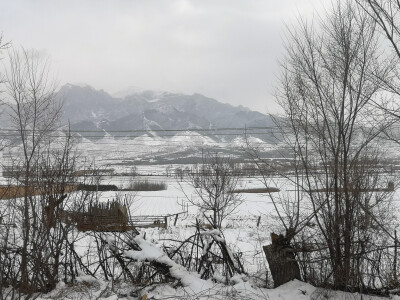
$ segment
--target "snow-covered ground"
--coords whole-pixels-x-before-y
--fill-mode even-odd
[[[223,224],[223,236],[231,250],[236,253],[241,251],[245,269],[250,276],[245,278],[234,278],[230,285],[224,285],[202,280],[195,274],[189,273],[175,264],[177,271],[188,284],[178,288],[174,288],[168,284],[161,284],[152,286],[143,290],[140,295],[129,294],[134,290],[131,284],[121,282],[119,286],[111,287],[111,283],[83,275],[79,277],[76,289],[60,283],[56,290],[47,295],[43,295],[38,299],[118,299],[122,298],[133,299],[271,299],[294,300],[341,299],[380,299],[380,298],[321,289],[299,281],[293,281],[275,289],[264,288],[260,281],[265,281],[268,268],[262,247],[270,243],[270,233],[274,231],[277,223],[272,202],[270,196],[264,193],[242,193],[241,198],[242,202]],[[103,192],[100,196],[100,201],[106,201],[118,197],[131,196],[133,200],[130,213],[133,217],[138,216],[170,215],[168,228],[138,228],[140,234],[139,238],[146,236],[146,241],[140,240],[142,248],[149,250],[141,253],[130,253],[134,256],[142,255],[141,259],[152,257],[154,259],[166,259],[159,247],[168,240],[183,240],[194,232],[194,225],[196,218],[202,218],[197,207],[192,205],[190,200],[194,200],[193,188],[189,182],[165,175],[167,166],[163,165],[157,166],[137,166],[136,171],[140,174],[147,174],[132,177],[124,176],[104,176],[102,184],[114,184],[120,187],[127,187],[132,180],[140,180],[147,179],[167,183],[168,189],[161,191],[135,192]],[[283,178],[273,178],[267,186],[280,188],[281,192],[273,195],[291,198],[295,196],[293,185]],[[244,177],[239,180],[238,189],[265,188],[261,178],[254,177],[250,178]],[[89,238],[83,238],[77,246],[83,256],[89,242]],[[115,173],[130,172],[130,166],[115,166]],[[179,214],[176,225],[173,226],[175,214]],[[169,168],[186,167],[178,165],[170,165]],[[400,300],[400,297],[395,296],[391,299]],[[148,298],[138,298],[146,294]],[[395,194],[398,200],[400,195]],[[154,241],[155,245],[150,242]]]
[[[110,282],[95,279],[87,275],[83,275],[77,278],[77,283],[73,286],[67,286],[61,282],[50,294],[38,296],[37,300],[52,299],[106,299],[110,300],[125,299],[159,299],[212,300],[229,300],[233,299],[242,300],[316,300],[383,300],[389,298],[336,291],[315,287],[307,283],[302,282],[298,280],[294,280],[274,289],[259,288],[252,286],[252,284],[241,279],[229,286],[204,281],[190,274],[190,285],[185,288],[173,288],[169,285],[165,284],[157,285],[145,289],[138,293],[132,293],[133,287],[126,283],[112,286]],[[390,299],[395,300],[400,300],[400,296],[391,296]],[[182,275],[187,275],[187,273],[182,272]]]

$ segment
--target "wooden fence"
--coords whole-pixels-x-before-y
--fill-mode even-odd
[[[166,228],[168,227],[169,219],[172,221],[174,226],[176,225],[179,215],[183,214],[186,212],[181,212],[181,213],[162,215],[143,215],[131,216],[129,223],[135,227],[142,228],[152,228],[150,227]]]
[[[115,201],[91,204],[83,212],[65,211],[62,212],[62,221],[66,223],[76,223],[78,231],[99,231],[103,232],[110,231],[125,231],[134,229],[135,228],[128,223],[129,219],[126,207]]]

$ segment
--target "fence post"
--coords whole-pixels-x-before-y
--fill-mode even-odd
[[[174,225],[175,227],[178,219],[178,215],[180,214],[176,214],[175,221],[174,220]]]
[[[166,216],[164,217],[165,223],[165,229],[167,229],[168,225],[167,223],[168,217]]]
[[[395,229],[394,234],[395,240],[394,259],[393,272],[394,280],[397,281],[397,251],[398,245],[397,232]]]
[[[257,226],[258,228],[260,223],[261,217],[261,216],[259,216],[257,220]]]

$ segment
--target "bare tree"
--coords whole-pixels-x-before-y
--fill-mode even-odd
[[[368,14],[379,28],[380,28],[392,47],[397,56],[400,58],[400,48],[399,44],[400,40],[400,22],[399,18],[400,10],[400,2],[396,0],[356,0],[357,4]]]
[[[295,172],[287,177],[299,192],[291,201],[295,209],[286,210],[295,214],[288,218],[281,214],[280,220],[286,224],[286,235],[282,244],[292,241],[295,245],[299,236],[306,237],[308,246],[298,244],[298,250],[305,253],[313,248],[312,261],[323,261],[325,265],[319,284],[331,282],[336,289],[364,288],[369,266],[364,264],[369,258],[366,253],[383,245],[386,241],[372,241],[373,237],[382,233],[391,235],[388,230],[390,221],[388,206],[391,194],[387,188],[388,178],[382,175],[378,137],[394,123],[374,108],[381,95],[383,78],[388,83],[394,67],[388,61],[381,57],[375,23],[368,16],[349,1],[341,1],[317,24],[309,24],[300,19],[298,29],[288,30],[286,53],[282,66],[281,84],[277,94],[278,101],[284,110],[284,118],[280,119],[279,126],[283,129],[286,142],[290,149]]]
[[[202,215],[209,223],[214,228],[221,228],[222,221],[228,216],[233,213],[238,206],[242,201],[240,194],[234,192],[239,180],[239,172],[235,170],[234,165],[230,159],[221,157],[217,154],[213,154],[203,155],[203,162],[194,170],[189,174],[189,183],[194,187],[194,197],[187,197],[191,204],[199,208]]]
[[[14,258],[8,256],[4,248],[7,247],[7,243],[9,235],[9,231],[7,227],[6,222],[9,220],[10,216],[6,214],[3,210],[0,214],[0,227],[3,227],[1,231],[0,250],[0,262],[2,265],[0,268],[0,297],[3,298],[3,289],[6,285],[3,279],[7,276],[7,272],[9,272],[8,268],[9,264]],[[10,44],[9,42],[5,42],[3,37],[0,33],[0,55],[2,55],[4,50],[8,48]],[[3,87],[5,79],[2,70],[0,70],[0,100],[2,105],[2,93],[4,92]],[[4,57],[0,56],[0,61]]]
[[[53,289],[59,281],[72,282],[77,275],[78,271],[82,270],[88,274],[92,273],[76,252],[74,244],[79,235],[75,230],[72,215],[81,211],[87,201],[92,200],[93,192],[77,191],[78,182],[76,160],[70,131],[61,130],[58,123],[62,106],[55,96],[55,87],[50,74],[48,61],[43,59],[36,51],[14,50],[10,51],[9,64],[6,74],[6,102],[9,107],[9,116],[11,120],[14,145],[10,150],[13,157],[13,172],[14,178],[9,187],[8,201],[1,204],[6,213],[9,226],[0,231],[3,240],[1,261],[2,269],[2,283],[14,286],[10,298],[21,297],[20,293],[30,295],[36,292],[47,292]]]
[[[10,43],[9,42],[5,42],[3,37],[0,33],[0,55],[2,55],[2,51],[3,51],[9,47],[10,45]],[[0,74],[0,84],[1,86],[4,82],[4,73],[3,75],[1,71]],[[2,88],[1,90],[0,88],[0,93],[3,92]],[[0,61],[2,58],[2,56],[0,56]]]
[[[22,209],[22,243],[20,272],[21,276],[20,285],[21,291],[32,292],[31,276],[29,274],[29,245],[33,242],[32,238],[37,229],[36,211],[39,206],[32,192],[37,185],[37,171],[41,161],[43,148],[49,140],[49,135],[57,126],[61,111],[61,104],[55,100],[55,86],[49,71],[49,64],[47,60],[42,58],[37,51],[23,49],[19,50],[13,49],[9,52],[9,64],[6,73],[6,88],[7,104],[11,110],[10,117],[22,150],[17,168],[24,171],[21,180],[24,193]]]
[[[234,213],[236,208],[242,203],[242,198],[235,190],[239,180],[240,172],[235,166],[234,162],[228,157],[223,157],[217,154],[209,154],[203,155],[202,163],[193,168],[187,175],[187,183],[193,187],[193,193],[190,195],[186,194],[187,200],[194,206],[198,208],[198,212],[201,220],[196,218],[195,229],[195,233],[179,244],[176,248],[169,252],[169,256],[179,260],[181,264],[188,269],[192,269],[199,273],[201,278],[205,279],[218,277],[228,283],[234,274],[243,274],[244,270],[240,255],[236,255],[229,249],[224,236],[222,228],[223,222],[226,218]],[[181,190],[185,193],[184,189]]]
[[[384,101],[376,101],[376,106],[395,118],[400,119],[400,109],[399,102],[396,97],[400,96],[400,75],[398,71],[398,65],[400,61],[400,18],[400,2],[396,0],[356,0],[356,2],[361,9],[367,14],[376,25],[384,41],[388,41],[390,51],[385,52],[386,57],[391,60],[393,65],[396,66],[390,79],[386,78],[381,78],[378,76],[386,90],[395,96],[395,100],[391,99]],[[394,140],[398,142],[397,132],[395,131]],[[393,137],[391,134],[389,137]]]

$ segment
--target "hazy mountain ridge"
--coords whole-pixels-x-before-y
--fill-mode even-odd
[[[64,104],[63,120],[71,123],[72,129],[93,131],[101,129],[108,132],[123,130],[166,130],[177,129],[181,130],[192,129],[235,128],[272,126],[274,121],[268,116],[241,106],[237,107],[219,102],[214,99],[206,97],[200,94],[187,95],[174,93],[146,91],[133,91],[133,94],[120,98],[114,97],[101,90],[96,90],[89,86],[79,86],[68,84],[60,89],[58,96]]]

